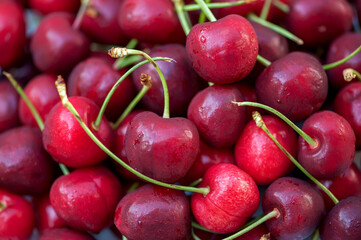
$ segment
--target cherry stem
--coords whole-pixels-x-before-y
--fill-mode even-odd
[[[224,240],[231,240],[236,238],[244,234],[258,226],[270,219],[274,218],[278,218],[280,217],[280,213],[278,209],[276,208],[273,209],[273,210],[256,221],[243,228],[243,229],[232,235],[223,239]]]
[[[355,78],[358,78],[356,79],[361,80],[361,74],[357,71],[355,69],[349,68],[347,68],[343,70],[343,76],[345,81],[350,82]]]
[[[192,222],[191,224],[193,228],[196,228],[206,232],[212,233],[216,233],[211,231],[212,230],[208,230],[208,229],[193,221]]]
[[[270,8],[271,5],[273,0],[265,0],[260,16],[261,19],[266,20],[268,16]]]
[[[127,58],[119,58],[115,61],[113,65],[113,69],[117,70],[135,63],[139,61],[140,61],[139,56],[130,56]],[[138,42],[138,40],[136,39],[131,39],[125,47],[125,48],[129,49],[133,49],[137,46]],[[138,58],[138,61],[137,61],[134,60]],[[136,61],[135,62],[132,63],[132,61]],[[131,59],[133,60],[130,60]]]
[[[195,234],[194,229],[193,227],[192,230],[193,231],[191,231],[193,239],[196,240],[202,240]]]
[[[187,14],[184,10],[184,4],[183,0],[173,0],[173,1],[175,8],[177,14],[182,27],[184,31],[186,36],[189,34],[191,27],[191,23],[189,19],[188,12]]]
[[[66,85],[64,79],[59,75],[56,84],[55,82],[60,97],[63,105],[65,107],[72,113],[83,129],[94,142],[109,156],[126,169],[138,177],[146,181],[156,185],[172,189],[184,191],[188,191],[203,194],[205,197],[210,191],[209,187],[203,188],[196,188],[184,186],[177,185],[166,183],[156,180],[144,175],[131,167],[109,150],[93,133],[84,122],[77,111],[68,99],[66,91]]]
[[[248,14],[248,19],[249,19],[261,25],[270,29],[287,38],[295,42],[299,45],[303,45],[304,44],[303,40],[293,34],[287,30],[277,25],[270,22],[259,17],[253,13],[249,13],[251,14]]]
[[[7,205],[5,203],[1,202],[0,203],[0,212],[7,208]]]
[[[258,54],[257,57],[257,61],[259,62],[266,67],[267,67],[272,64],[271,63],[271,62],[265,58]]]
[[[205,15],[208,19],[209,21],[213,22],[217,21],[217,20],[214,15],[208,7],[206,3],[202,0],[194,0],[200,7],[201,10]]]
[[[206,17],[203,11],[201,11],[198,21],[198,23],[204,23],[206,19]],[[207,0],[203,1],[208,5],[211,1],[212,0]]]
[[[83,0],[81,6],[73,23],[72,27],[74,30],[78,30],[79,29],[84,16],[87,9],[88,5],[90,1],[91,0]]]
[[[338,61],[331,63],[323,65],[323,69],[326,71],[341,65],[342,64],[346,62],[356,55],[356,54],[360,52],[361,48],[361,45],[349,55],[342,59]]]
[[[194,187],[198,185],[199,183],[203,181],[203,180],[204,179],[200,178],[196,180],[189,185],[190,187]]]
[[[273,0],[272,4],[280,10],[284,12],[285,13],[289,13],[290,9],[290,7],[286,4],[278,0]]]
[[[315,140],[302,130],[284,115],[278,111],[266,105],[260,103],[254,102],[246,102],[248,101],[240,102],[236,102],[232,101],[232,103],[236,104],[239,106],[248,106],[257,107],[268,111],[274,114],[280,118],[285,122],[295,131],[312,147],[316,147],[318,144]]]
[[[134,182],[127,191],[127,194],[132,192],[139,187],[140,183],[138,182]]]
[[[122,240],[128,240],[123,234],[122,236]]]
[[[315,178],[291,155],[277,140],[270,132],[263,120],[259,112],[255,111],[254,113],[253,111],[253,118],[256,123],[257,127],[260,127],[275,143],[281,150],[291,161],[296,167],[300,170],[311,180],[323,190],[332,200],[336,205],[339,202],[337,198],[320,182]]]
[[[242,1],[229,2],[211,3],[206,3],[207,7],[211,9],[221,8],[228,7],[237,6],[250,3],[255,1],[257,0],[240,0]],[[184,11],[194,11],[199,10],[202,8],[197,4],[187,4],[189,5],[184,5],[183,8]]]
[[[312,240],[318,240],[319,238],[319,229],[316,229],[313,235]]]

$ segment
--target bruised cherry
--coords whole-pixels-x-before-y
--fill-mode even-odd
[[[94,240],[94,238],[88,234],[84,233],[78,232],[74,230],[66,228],[56,228],[58,229],[54,229],[46,230],[39,238],[39,240],[85,240]]]
[[[0,84],[0,133],[1,133],[14,127],[18,126],[19,122],[18,111],[18,107],[19,97],[16,91],[10,83],[6,81],[1,81]]]

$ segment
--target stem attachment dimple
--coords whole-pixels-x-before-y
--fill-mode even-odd
[[[357,80],[361,80],[361,74],[357,71],[355,69],[349,68],[347,68],[343,70],[343,76],[345,81],[350,82],[354,79],[357,78],[359,79]]]

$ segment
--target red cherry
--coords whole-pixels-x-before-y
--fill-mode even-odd
[[[19,95],[10,83],[6,81],[1,81],[0,84],[0,133],[1,133],[12,128],[17,126],[19,124],[18,109]]]
[[[39,240],[85,240],[94,240],[94,238],[89,235],[85,233],[81,233],[74,230],[69,229],[65,228],[60,228],[56,229],[53,229],[45,231],[39,238]]]
[[[63,12],[76,13],[80,6],[80,1],[76,0],[29,0],[29,4],[32,9],[36,10],[45,15],[50,13],[57,12]]]

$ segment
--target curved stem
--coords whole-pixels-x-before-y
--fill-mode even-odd
[[[333,63],[331,63],[323,65],[323,69],[326,71],[341,65],[342,64],[346,62],[356,55],[356,54],[360,52],[361,48],[361,45],[349,55],[342,59]]]
[[[337,198],[320,182],[315,178],[291,155],[277,140],[270,132],[267,127],[263,121],[261,116],[258,112],[254,112],[253,114],[253,118],[256,123],[256,125],[262,129],[275,143],[281,150],[291,161],[297,168],[303,172],[306,176],[323,190],[332,200],[336,205],[339,202]]]
[[[87,9],[88,5],[90,1],[91,0],[83,0],[81,4],[81,6],[73,23],[72,28],[76,30],[78,30],[80,26],[83,19],[85,13]]]
[[[205,4],[209,7],[207,8],[213,9],[229,7],[243,5],[243,4],[247,4],[254,1],[250,0],[240,0],[242,1],[228,2],[223,2],[211,3],[207,3]],[[183,10],[186,11],[194,11],[199,10],[202,8],[197,4],[188,4],[183,6]]]
[[[266,67],[267,67],[272,64],[271,63],[271,62],[265,58],[258,54],[257,57],[257,61],[259,62]]]
[[[206,3],[202,0],[195,0],[195,1],[200,7],[202,11],[208,19],[209,21],[213,22],[217,21],[217,20],[214,15],[208,7]]]
[[[289,39],[295,42],[299,45],[303,45],[304,44],[303,40],[291,33],[285,29],[277,25],[260,18],[261,17],[259,17],[252,13],[251,12],[248,16],[249,19],[259,24],[272,30]]]
[[[125,58],[120,58],[116,60],[113,65],[113,69],[117,70],[122,68],[126,66],[129,66],[124,63],[125,62]],[[125,48],[130,49],[132,49],[136,47],[138,43],[138,40],[136,39],[131,39],[125,47]]]
[[[177,14],[182,27],[184,31],[186,36],[189,34],[191,27],[191,25],[186,16],[187,13],[184,10],[184,4],[183,0],[173,0],[173,1],[175,8]]]
[[[66,87],[64,79],[60,75],[56,82],[56,86],[63,105],[65,107],[72,113],[79,123],[83,129],[94,142],[109,156],[117,162],[126,169],[138,177],[146,181],[156,185],[164,187],[178,190],[194,192],[203,194],[205,196],[210,192],[209,187],[205,188],[196,188],[190,187],[171,184],[161,182],[144,175],[131,167],[119,158],[106,147],[93,133],[83,121],[77,111],[68,99],[66,92]]]
[[[274,6],[281,10],[281,11],[285,13],[289,13],[290,9],[290,7],[286,4],[278,0],[273,0],[272,2]]]
[[[193,221],[192,222],[191,224],[193,228],[196,228],[206,232],[212,233],[216,233],[214,232],[213,232],[204,227],[197,223]]]
[[[273,0],[265,0],[260,16],[261,19],[266,20],[268,16],[270,8],[271,5]]]
[[[356,79],[361,80],[361,74],[357,71],[355,69],[349,68],[347,68],[343,70],[343,76],[345,81],[349,82],[353,80],[354,78],[358,78]]]
[[[194,240],[202,240],[195,234],[194,229],[193,227],[191,231],[193,239]]]
[[[307,143],[312,147],[313,147],[317,146],[317,142],[311,137],[306,133],[303,131],[296,125],[284,115],[278,111],[266,105],[260,103],[252,102],[246,102],[248,101],[240,102],[235,102],[233,101],[232,103],[236,104],[239,106],[248,106],[257,107],[268,111],[274,114],[280,118],[285,122],[295,131],[303,138],[304,138]]]
[[[244,234],[258,226],[270,219],[280,217],[280,213],[278,209],[276,207],[275,209],[262,217],[253,223],[244,228],[238,232],[230,236],[223,239],[224,240],[231,240],[236,238]]]

